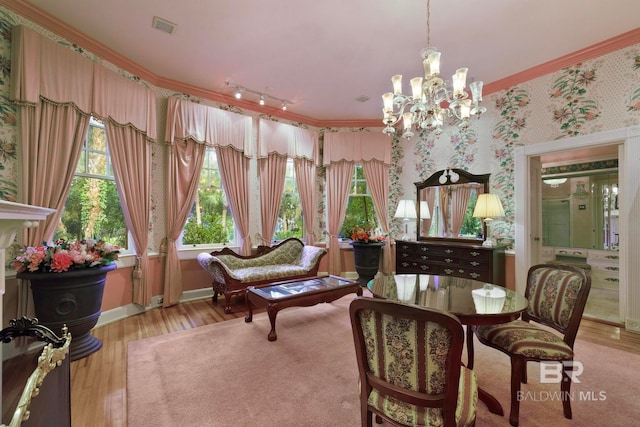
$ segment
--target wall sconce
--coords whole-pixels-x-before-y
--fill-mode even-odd
[[[490,234],[490,226],[493,219],[496,218],[503,217],[505,213],[498,194],[484,193],[479,195],[475,207],[473,214],[473,217],[483,218],[487,228],[487,234],[483,243],[483,246],[488,247],[492,247],[496,245],[496,241]]]
[[[567,180],[567,178],[546,178],[548,179],[543,179],[543,182],[548,185],[549,185],[553,188],[557,188],[560,184],[564,184]]]
[[[404,240],[409,240],[410,238],[408,231],[408,223],[410,219],[416,219],[417,215],[414,201],[412,200],[404,199],[399,201],[394,217],[399,218],[403,218],[404,223],[405,227],[405,232],[401,239]]]

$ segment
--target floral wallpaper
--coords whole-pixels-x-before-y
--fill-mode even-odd
[[[17,201],[17,187],[16,158],[17,154],[16,139],[17,135],[16,124],[16,111],[15,107],[8,99],[9,95],[11,43],[11,29],[15,22],[4,11],[0,9],[0,199],[14,202]]]

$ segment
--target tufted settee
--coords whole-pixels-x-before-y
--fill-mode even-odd
[[[318,271],[320,259],[327,253],[326,249],[305,244],[297,238],[289,238],[271,247],[259,246],[256,256],[242,256],[227,248],[209,253],[200,253],[197,258],[199,263],[213,278],[213,301],[217,302],[218,295],[225,295],[225,313],[231,313],[230,301],[233,295],[245,293],[247,287],[265,285],[277,281],[316,276]]]

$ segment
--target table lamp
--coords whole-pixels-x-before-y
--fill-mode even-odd
[[[497,194],[486,194],[484,193],[479,195],[475,207],[473,214],[473,217],[483,218],[487,229],[487,234],[483,243],[483,246],[492,247],[496,245],[496,241],[490,234],[490,229],[491,221],[495,218],[503,217],[505,213],[499,197]]]
[[[394,217],[399,218],[403,218],[404,223],[405,227],[405,232],[401,239],[404,240],[409,240],[410,238],[408,231],[408,223],[410,219],[416,219],[417,215],[414,201],[412,200],[404,199],[399,201]]]

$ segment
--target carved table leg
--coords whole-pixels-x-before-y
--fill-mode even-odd
[[[248,315],[245,316],[245,322],[252,322],[253,312],[252,305],[249,297],[249,293],[248,292],[245,294],[245,298],[246,304],[248,307]]]
[[[277,340],[277,336],[275,328],[276,321],[276,317],[278,312],[278,308],[276,304],[269,304],[267,311],[271,326],[271,329],[268,335],[268,339],[269,341],[273,341]]]

